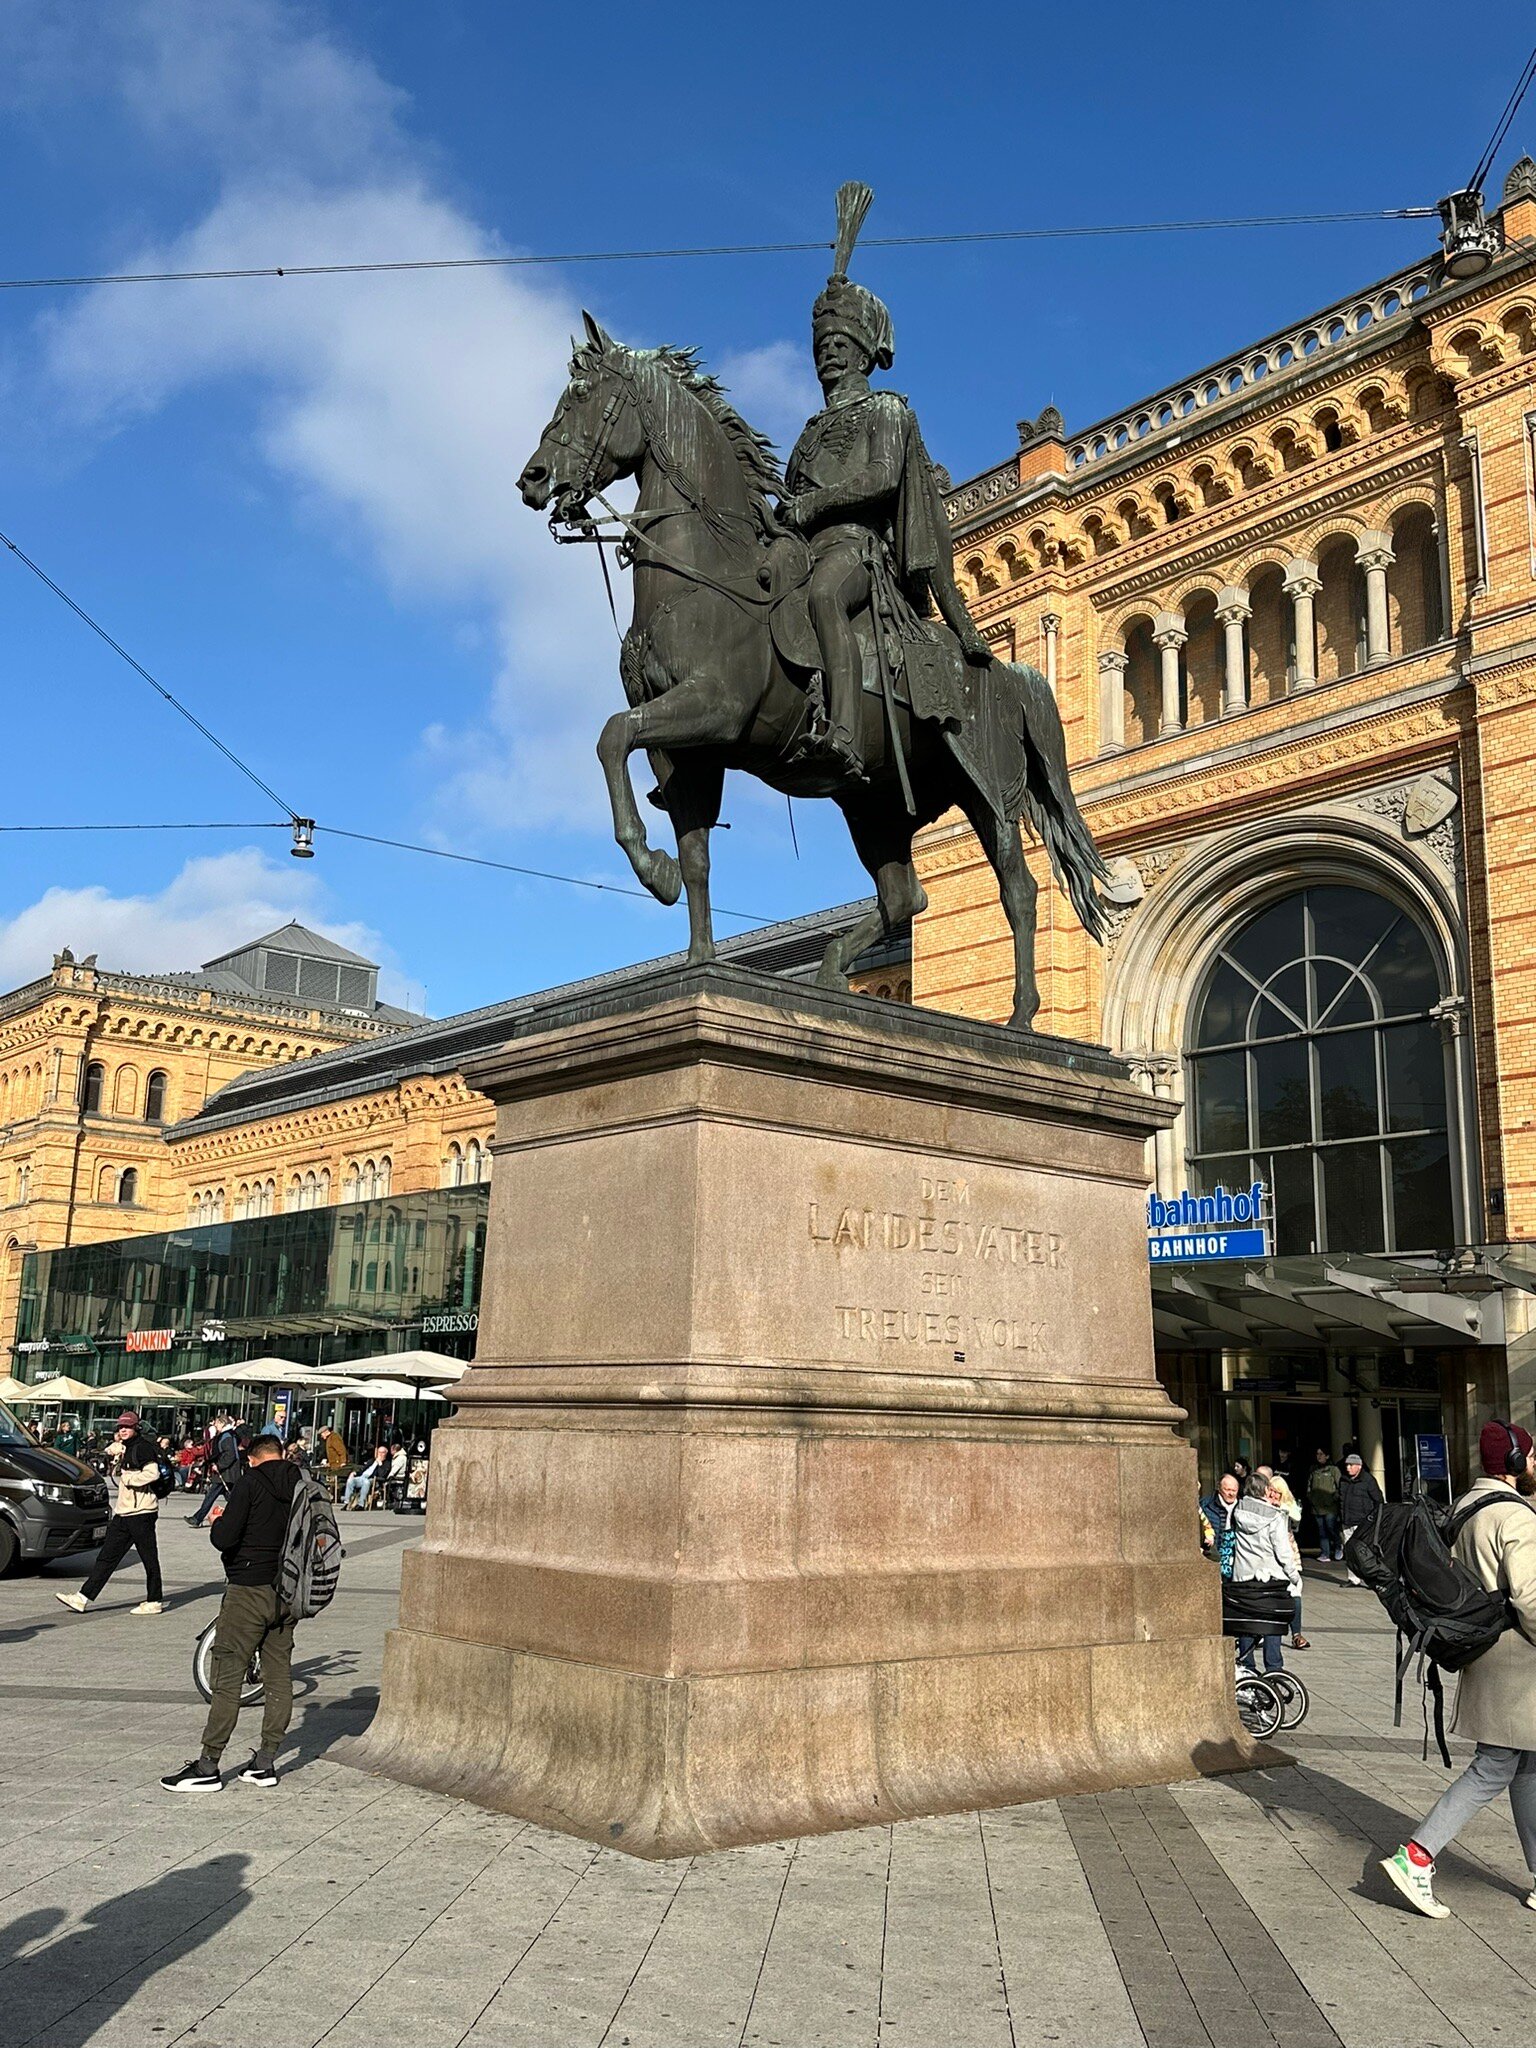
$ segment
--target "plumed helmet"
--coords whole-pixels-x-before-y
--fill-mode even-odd
[[[894,359],[894,328],[888,309],[872,292],[848,279],[847,268],[856,239],[874,195],[867,185],[850,181],[839,188],[837,196],[838,230],[833,273],[813,306],[813,339],[826,332],[840,332],[851,336],[881,369],[890,369]]]

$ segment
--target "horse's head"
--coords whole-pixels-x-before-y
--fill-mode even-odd
[[[590,314],[583,312],[586,340],[575,348],[570,367],[570,381],[517,483],[524,501],[530,508],[541,511],[552,505],[557,519],[570,522],[580,518],[593,494],[604,490],[617,478],[632,474],[644,453],[644,433],[635,399],[630,352],[610,338]]]

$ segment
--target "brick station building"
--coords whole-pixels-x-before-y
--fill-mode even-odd
[[[1448,246],[1075,435],[1054,410],[1021,425],[1017,452],[947,495],[959,571],[982,631],[1004,652],[1042,668],[1058,694],[1079,800],[1113,872],[1111,932],[1102,952],[1085,939],[1037,861],[1042,1030],[1104,1041],[1130,1058],[1143,1086],[1184,1106],[1151,1165],[1160,1197],[1266,1182],[1275,1203],[1272,1260],[1158,1265],[1151,1274],[1162,1377],[1191,1415],[1205,1477],[1238,1451],[1310,1463],[1314,1444],[1355,1440],[1391,1484],[1410,1476],[1416,1435],[1447,1433],[1454,1476],[1488,1414],[1536,1418],[1536,322],[1536,163],[1510,173],[1475,276],[1451,276]],[[1007,1015],[1012,965],[993,879],[967,826],[946,820],[924,835],[918,858],[930,905],[914,929],[913,999],[992,1019]]]

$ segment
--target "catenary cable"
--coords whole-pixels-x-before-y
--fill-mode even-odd
[[[299,820],[300,814],[285,802],[258,773],[167,689],[94,618],[11,539],[0,531],[0,543],[162,698],[286,815],[291,825]]]
[[[821,239],[767,244],[731,244],[542,254],[538,253],[89,274],[74,274],[0,279],[0,289],[17,291],[112,285],[245,280],[515,268],[814,253],[830,250],[834,245]],[[860,238],[862,248],[914,248],[1138,235],[1258,229],[1435,218],[1435,207],[1417,207],[1150,222],[1050,226]]]
[[[1536,47],[1533,48],[1521,70],[1492,134],[1467,184],[1467,189],[1481,191],[1523,100],[1536,76]]]

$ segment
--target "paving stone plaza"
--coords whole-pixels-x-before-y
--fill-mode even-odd
[[[1445,1774],[1421,1762],[1418,1726],[1391,1729],[1391,1639],[1373,1598],[1313,1574],[1306,1593],[1311,1652],[1291,1659],[1313,1690],[1311,1717],[1288,1742],[1292,1769],[933,1820],[664,1863],[645,1863],[451,1800],[361,1776],[327,1754],[372,1715],[384,1633],[395,1613],[401,1549],[421,1528],[382,1514],[348,1520],[349,1556],[338,1601],[298,1635],[296,1717],[276,1793],[235,1784],[216,1797],[168,1797],[156,1778],[195,1751],[202,1715],[188,1676],[193,1638],[216,1610],[215,1558],[177,1505],[161,1518],[169,1607],[160,1620],[130,1616],[142,1582],[126,1567],[91,1616],[75,1619],[52,1596],[77,1581],[65,1566],[0,1582],[0,1894],[0,2038],[7,2048],[250,2048],[512,2048],[512,2043],[618,2048],[883,2048],[1250,2044],[1361,2048],[1530,2041],[1536,1938],[1508,1809],[1493,1809],[1443,1858],[1438,1888],[1455,1917],[1421,1922],[1392,1900],[1373,1862],[1436,1797]],[[255,1742],[249,1710],[226,1761],[238,1766]]]

